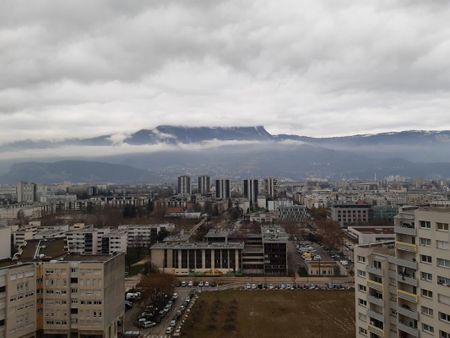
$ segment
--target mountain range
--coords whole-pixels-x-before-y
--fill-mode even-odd
[[[143,129],[127,135],[108,134],[90,138],[71,138],[59,141],[43,140],[26,140],[0,145],[0,183],[13,183],[19,180],[27,180],[46,183],[54,183],[63,181],[82,182],[112,182],[119,183],[158,182],[162,180],[173,180],[179,174],[209,174],[213,176],[242,177],[271,175],[284,178],[299,179],[308,177],[351,178],[369,179],[375,176],[400,175],[413,177],[450,178],[450,131],[407,131],[337,137],[314,137],[284,134],[272,135],[263,126],[247,127],[190,127],[165,125],[150,129]],[[28,157],[30,151],[33,155],[33,162]]]

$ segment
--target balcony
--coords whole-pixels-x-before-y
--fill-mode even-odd
[[[403,259],[399,258],[396,258],[395,261],[396,264],[402,266],[415,270],[417,270],[417,262]]]
[[[416,236],[416,229],[414,228],[403,226],[395,226],[394,229],[395,233],[403,234],[405,235]]]
[[[398,298],[405,300],[412,303],[417,304],[418,302],[418,295],[402,290],[398,290],[397,293]]]
[[[416,253],[417,251],[417,246],[418,245],[409,243],[398,241],[396,241],[395,244],[397,250],[401,250],[409,252]]]
[[[383,299],[377,298],[373,296],[368,295],[367,297],[367,301],[371,303],[382,307],[384,306],[384,302]]]
[[[383,292],[383,285],[384,284],[380,283],[370,280],[368,280],[367,283],[367,287],[372,288],[380,292]]]
[[[409,277],[406,275],[404,275],[398,274],[397,279],[397,281],[403,283],[416,287],[418,286],[418,283],[416,279],[411,277]]]
[[[397,308],[398,315],[399,314],[400,314],[406,317],[410,318],[414,320],[418,320],[418,315],[417,311],[399,305]]]
[[[383,276],[383,273],[381,269],[378,269],[371,266],[367,266],[366,269],[367,272],[370,273],[374,274],[378,276]]]
[[[411,335],[415,337],[419,337],[419,333],[417,329],[411,326],[409,326],[401,322],[398,322],[397,326],[398,330],[402,331]]]
[[[380,337],[384,337],[384,333],[383,329],[377,327],[373,325],[369,324],[368,327],[369,332],[373,333],[374,334],[375,334]]]
[[[384,321],[384,317],[383,314],[370,310],[367,310],[367,316],[371,318],[375,319],[382,322]]]

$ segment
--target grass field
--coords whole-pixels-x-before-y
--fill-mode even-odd
[[[286,337],[311,338],[317,337],[340,338],[349,338],[355,336],[354,301],[354,292],[350,291],[269,291],[265,290],[253,291],[245,291],[232,290],[219,292],[203,292],[194,306],[188,319],[181,330],[183,337],[198,338],[248,338],[252,337],[265,338],[282,338]]]

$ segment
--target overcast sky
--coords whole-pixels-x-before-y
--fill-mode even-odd
[[[141,128],[151,128],[160,124],[232,126],[237,125],[264,125],[272,133],[284,132],[315,136],[340,135],[410,129],[450,129],[450,7],[447,1],[407,1],[251,0],[213,1],[209,0],[157,1],[38,1],[2,0],[0,4],[0,142],[31,138],[35,139],[86,136],[134,131]]]

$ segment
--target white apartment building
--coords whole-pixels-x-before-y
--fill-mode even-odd
[[[450,336],[450,208],[426,208],[406,207],[401,209],[399,214],[395,219],[395,249],[386,250],[388,243],[371,244],[355,247],[356,324],[357,337],[433,337],[446,338]]]
[[[81,229],[70,231],[66,233],[66,251],[71,254],[86,255],[106,254],[107,255],[120,252],[126,253],[127,249],[127,231],[113,230],[109,228],[93,228],[92,225]]]
[[[145,247],[150,245],[156,241],[157,235],[160,231],[164,229],[170,232],[175,228],[174,224],[169,223],[165,224],[158,224],[136,225],[119,225],[118,230],[123,231],[127,233],[127,247]]]

